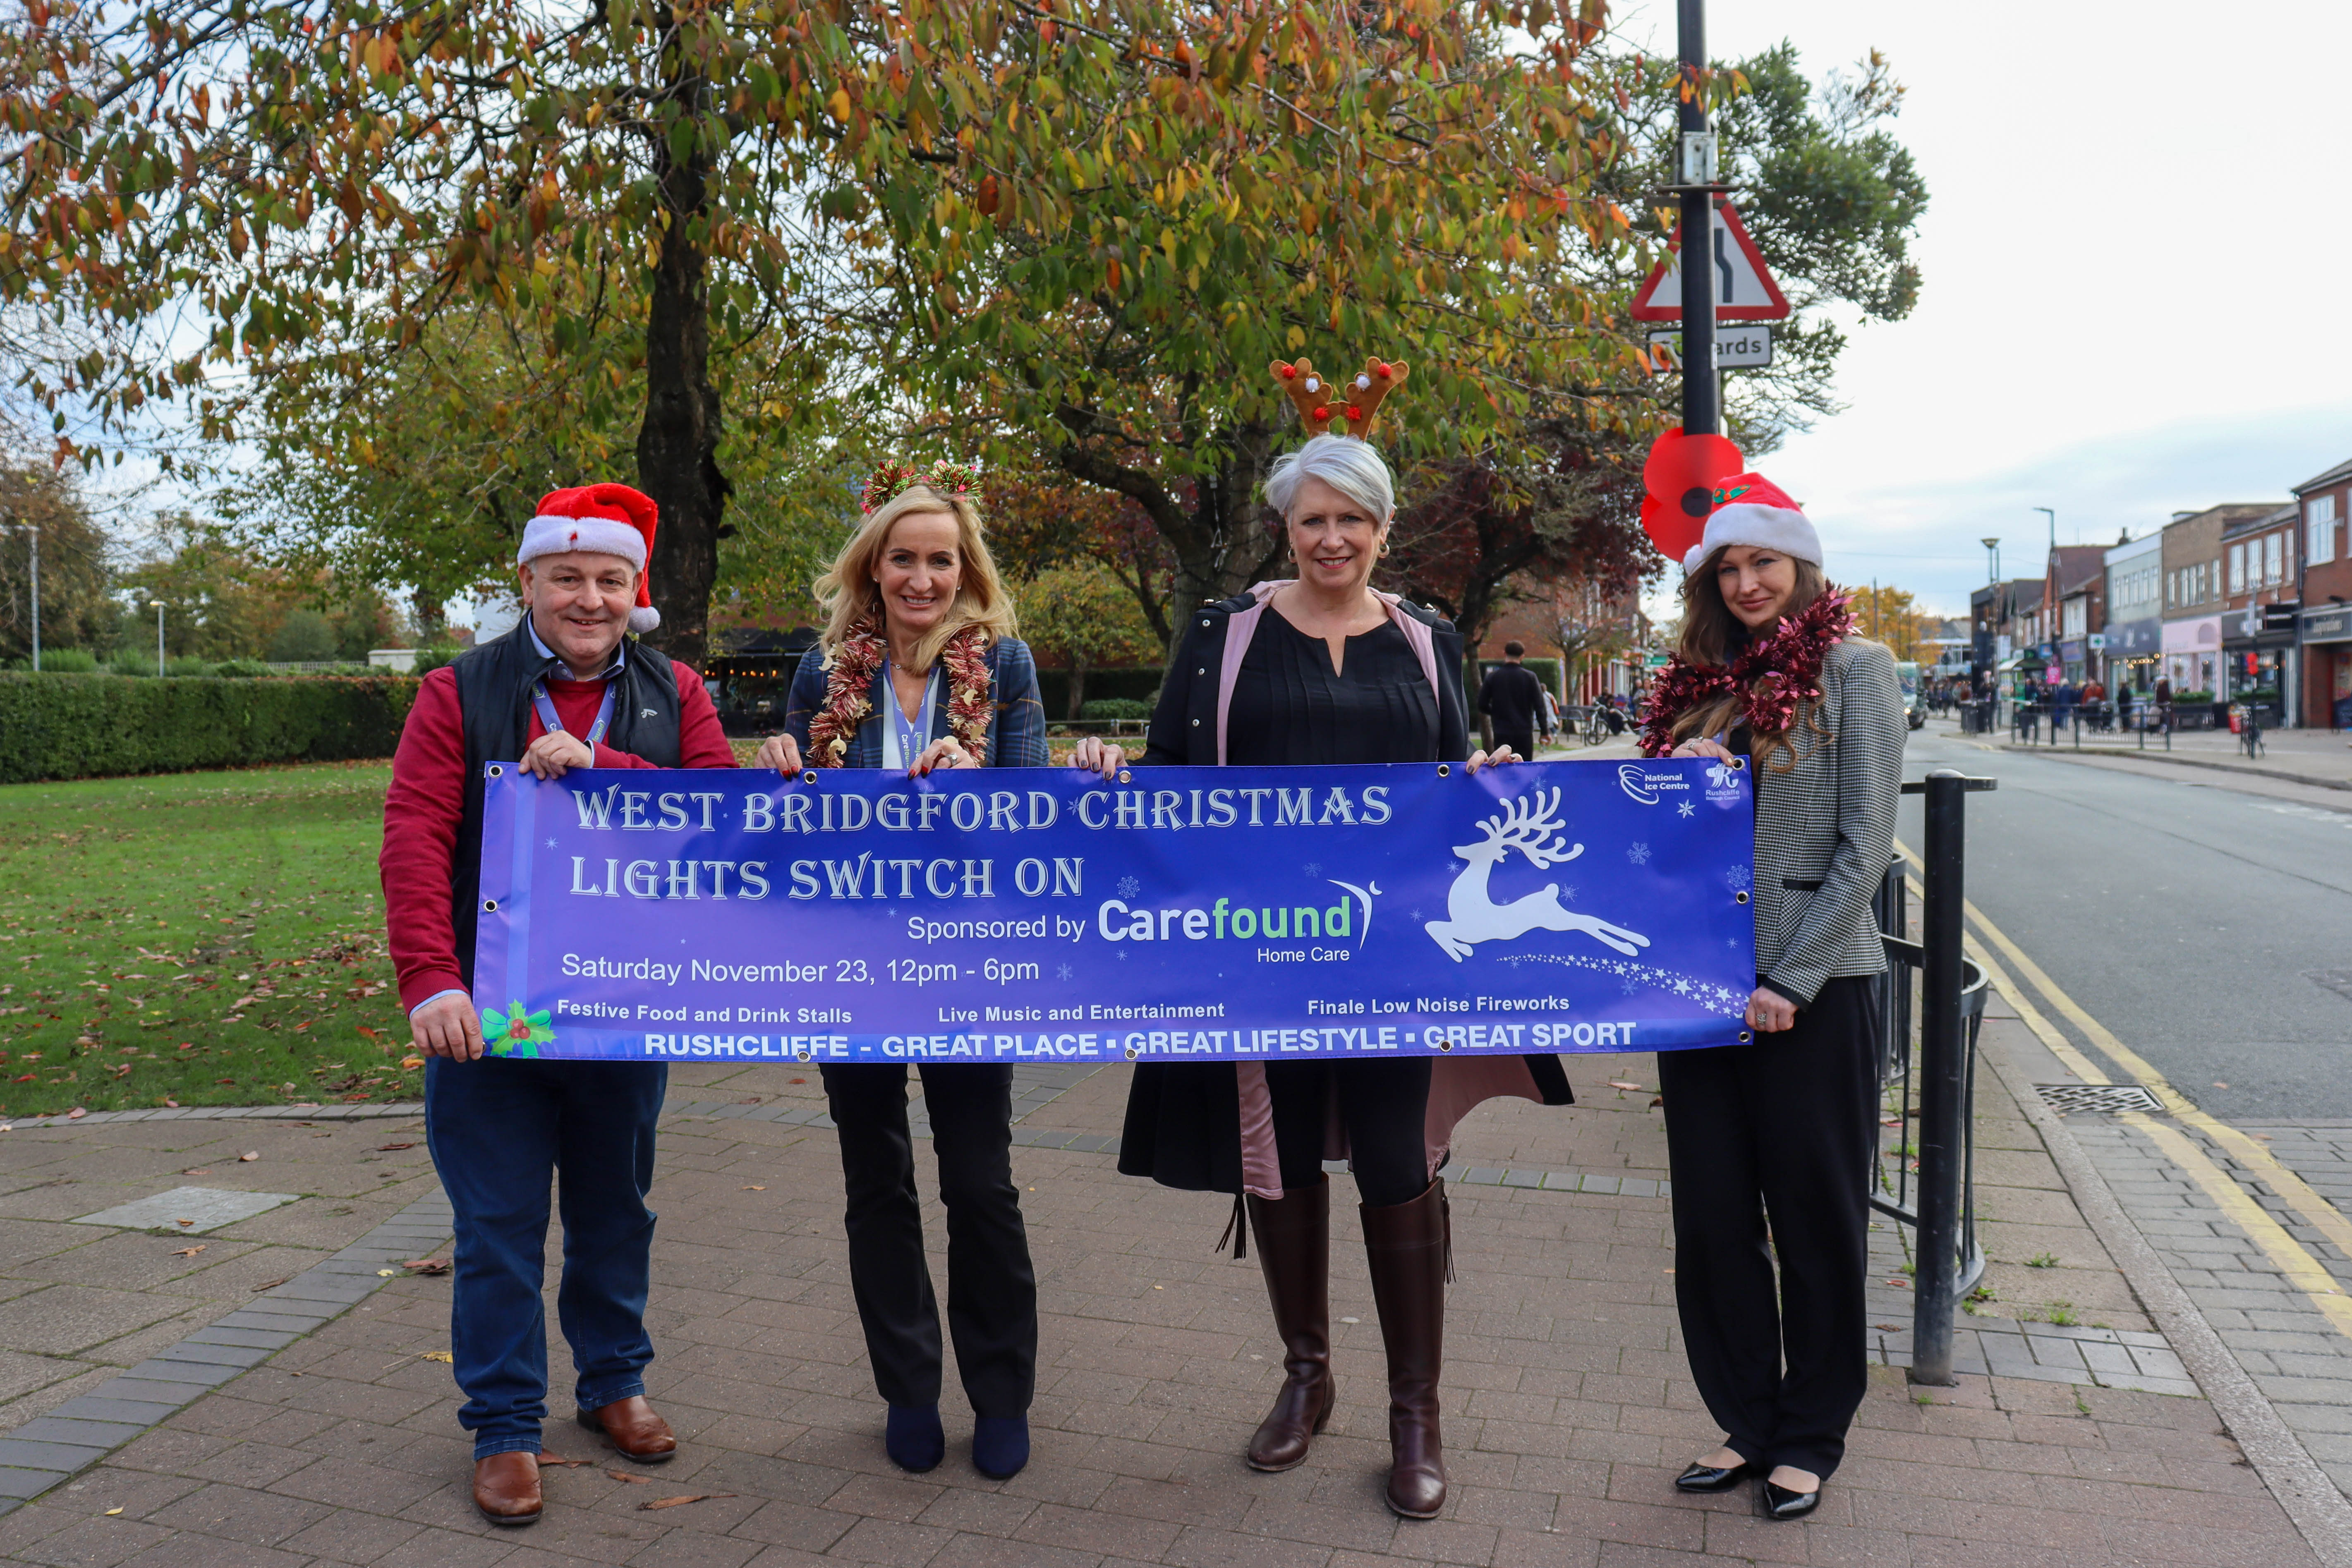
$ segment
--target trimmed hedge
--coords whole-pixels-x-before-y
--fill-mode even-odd
[[[135,679],[106,675],[0,674],[0,783],[158,773],[285,762],[384,758],[392,754],[420,681],[408,676],[287,679],[197,678]]]

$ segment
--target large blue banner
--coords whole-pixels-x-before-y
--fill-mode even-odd
[[[546,783],[496,763],[488,768],[475,996],[495,1052],[520,1056],[661,1060],[1204,1059],[1657,1049],[1736,1043],[1754,975],[1751,793],[1745,770],[1702,760],[1517,763],[1469,775],[1458,765],[1128,770],[1115,783],[1068,769],[947,771],[919,781],[883,772],[579,771]]]

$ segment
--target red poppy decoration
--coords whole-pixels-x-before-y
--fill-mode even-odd
[[[1654,544],[1670,561],[1677,563],[1702,539],[1707,518],[1714,509],[1713,491],[1721,480],[1743,472],[1747,462],[1734,443],[1718,435],[1686,436],[1677,426],[1664,432],[1653,445],[1643,468],[1645,492],[1641,510],[1643,526]]]

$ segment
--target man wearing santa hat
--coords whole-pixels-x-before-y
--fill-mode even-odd
[[[538,1468],[548,1377],[542,1294],[551,1180],[560,1173],[564,1254],[558,1314],[575,1362],[577,1418],[631,1460],[667,1460],[677,1439],[644,1397],[643,1372],[654,1354],[644,1322],[655,1215],[646,1205],[667,1068],[658,1063],[539,1060],[488,1056],[471,987],[485,763],[502,760],[546,780],[575,768],[730,768],[736,764],[707,692],[695,673],[625,636],[657,626],[646,576],[656,524],[656,503],[627,486],[603,484],[550,493],[527,526],[516,558],[523,616],[512,630],[426,675],[401,737],[386,801],[381,868],[393,958],[425,1071],[428,1143],[457,1221],[451,1343],[464,1426],[475,1435],[474,1502],[493,1524],[530,1524],[542,1510]]]

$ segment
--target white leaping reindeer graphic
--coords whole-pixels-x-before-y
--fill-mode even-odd
[[[1538,791],[1507,803],[1501,815],[1483,819],[1478,825],[1486,838],[1481,843],[1454,847],[1454,852],[1468,862],[1449,889],[1447,920],[1426,922],[1427,932],[1457,963],[1478,942],[1515,938],[1532,929],[1584,932],[1621,953],[1631,954],[1650,943],[1647,936],[1591,917],[1570,912],[1559,906],[1557,883],[1503,906],[1493,902],[1487,888],[1492,868],[1512,849],[1518,848],[1534,866],[1542,868],[1573,859],[1583,852],[1581,844],[1565,848],[1564,826],[1554,818],[1560,793],[1556,787],[1546,795]]]

